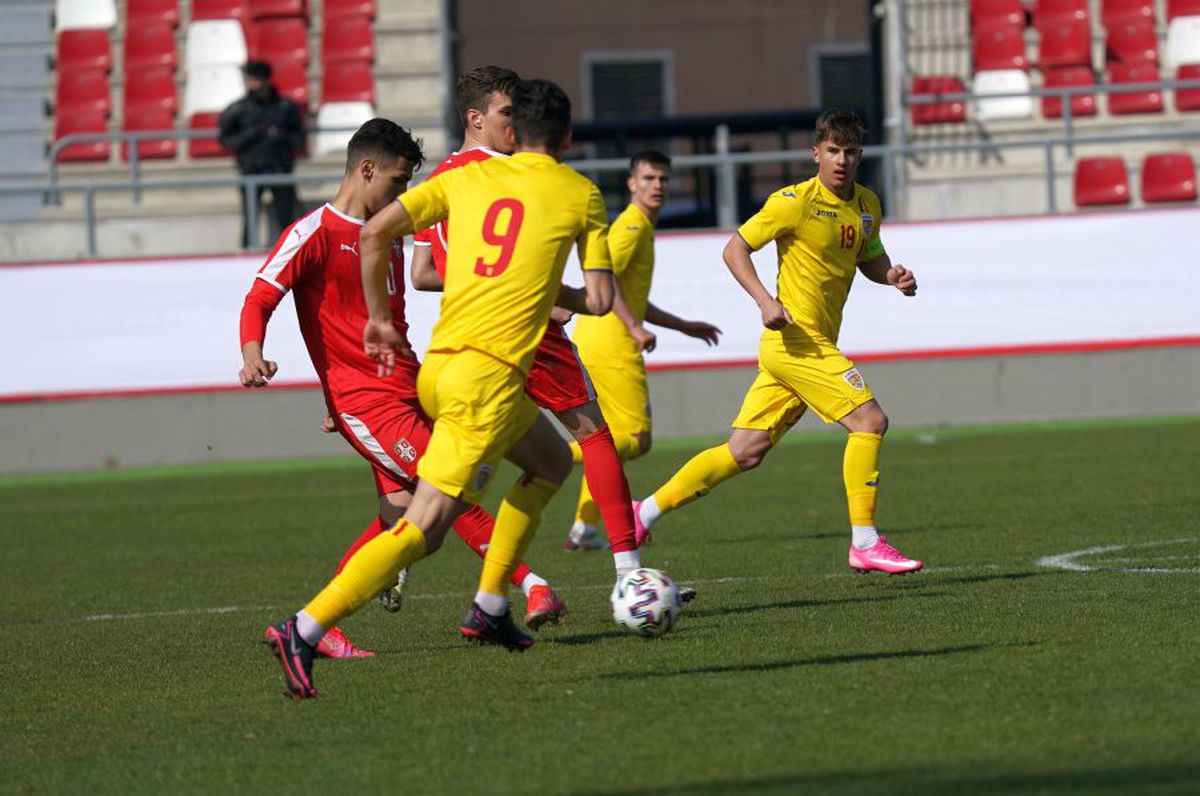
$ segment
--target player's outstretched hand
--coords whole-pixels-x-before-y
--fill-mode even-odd
[[[322,432],[327,434],[337,432],[337,427],[332,415],[327,414],[323,419],[320,427]]]
[[[688,336],[704,340],[709,347],[719,344],[719,335],[723,333],[719,328],[712,324],[701,321],[686,321],[680,329],[682,333]]]
[[[762,305],[761,310],[762,321],[764,326],[769,329],[776,330],[780,330],[793,323],[793,320],[786,308],[776,299],[772,298]]]
[[[630,332],[638,346],[639,351],[651,352],[656,348],[657,342],[657,335],[653,332],[644,328],[643,326],[637,325]]]
[[[550,319],[562,325],[565,325],[571,321],[574,315],[573,311],[560,307],[556,306],[551,309]]]
[[[382,377],[392,375],[396,357],[410,353],[402,336],[391,321],[377,321],[369,318],[364,327],[364,350],[367,356],[378,363],[378,375]]]
[[[888,270],[887,274],[888,282],[898,289],[905,296],[915,296],[917,291],[917,284],[915,276],[910,270],[901,265],[896,265]]]
[[[239,379],[242,385],[246,387],[259,388],[268,386],[269,381],[277,373],[277,362],[264,360],[260,355],[246,359],[239,373]]]

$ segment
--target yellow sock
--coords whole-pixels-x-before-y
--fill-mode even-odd
[[[573,440],[569,442],[569,447],[571,451],[572,459],[573,463],[577,465],[582,463],[582,450],[578,441]]]
[[[849,434],[844,454],[843,473],[851,526],[874,526],[875,518],[877,487],[879,478],[878,465],[882,438],[879,434],[855,432]]]
[[[484,560],[479,585],[479,591],[500,596],[506,596],[510,577],[523,557],[538,525],[544,508],[561,485],[541,478],[525,476],[519,479],[507,495],[498,510],[490,542]]]
[[[703,451],[691,459],[654,493],[654,499],[661,511],[667,512],[686,504],[708,493],[713,487],[739,473],[740,469],[727,443]]]
[[[385,588],[395,583],[399,571],[425,556],[427,548],[425,536],[419,527],[402,519],[395,527],[380,534],[356,552],[343,569],[304,609],[311,616],[326,630],[356,611],[376,596]]]
[[[599,509],[592,496],[588,486],[586,476],[581,481],[580,493],[575,517],[576,521],[591,526],[597,526],[601,520]]]

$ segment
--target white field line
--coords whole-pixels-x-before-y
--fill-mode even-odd
[[[1191,574],[1200,573],[1200,568],[1121,567],[1105,567],[1106,561],[1100,561],[1089,564],[1079,560],[1094,556],[1134,549],[1192,543],[1196,541],[1195,537],[1137,543],[1115,544],[1091,547],[1059,554],[1044,556],[1038,559],[1037,565],[1044,567],[1076,572],[1089,572],[1100,571],[1124,573],[1176,574]],[[1172,560],[1185,557],[1171,556]],[[1113,563],[1119,562],[1123,559],[1116,559]]]

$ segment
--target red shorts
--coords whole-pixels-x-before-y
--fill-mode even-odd
[[[433,423],[424,412],[415,396],[406,397],[384,390],[362,390],[339,396],[333,416],[339,431],[363,458],[371,464],[378,493],[382,495],[390,492],[414,490],[417,479],[417,462],[426,451]]]
[[[594,390],[573,344],[567,336],[561,324],[551,321],[536,351],[525,386],[525,391],[538,406],[554,412],[560,412],[582,406],[596,399]]]

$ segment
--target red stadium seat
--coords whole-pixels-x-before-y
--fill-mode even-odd
[[[61,116],[73,113],[97,113],[107,118],[111,111],[111,104],[107,74],[101,70],[83,70],[71,72],[59,72],[56,94],[56,115]]]
[[[1128,204],[1130,200],[1128,175],[1124,161],[1119,156],[1081,158],[1077,161],[1074,176],[1074,188],[1075,204],[1079,207]]]
[[[322,78],[322,88],[321,99],[322,103],[337,102],[366,102],[374,104],[374,81],[371,65],[364,61],[337,61],[326,66]]]
[[[981,30],[988,27],[1009,26],[1024,26],[1026,21],[1024,7],[1019,0],[971,0],[969,9],[971,26],[973,30]]]
[[[1123,22],[1108,29],[1106,44],[1106,60],[1108,64],[1135,64],[1139,63],[1157,65],[1159,61],[1158,52],[1158,38],[1153,22],[1140,21],[1138,22]]]
[[[273,63],[287,61],[299,62],[307,65],[309,60],[308,43],[308,28],[303,18],[271,18],[261,20],[254,25],[254,36],[256,43],[254,50],[256,57]]]
[[[309,104],[309,87],[306,65],[296,61],[280,61],[272,63],[272,83],[280,94],[296,103],[303,109],[307,109]]]
[[[1039,28],[1041,39],[1039,58],[1040,65],[1043,70],[1055,67],[1084,66],[1091,67],[1091,39],[1089,23],[1085,20],[1071,19]]]
[[[178,0],[127,0],[126,7],[127,25],[132,28],[145,24],[166,24],[173,28],[178,26],[180,19]]]
[[[1154,23],[1154,13],[1153,0],[1103,0],[1101,16],[1103,27],[1110,28],[1122,23],[1145,21]]]
[[[1187,152],[1148,154],[1142,163],[1141,195],[1144,202],[1149,203],[1174,202],[1191,202],[1197,200],[1196,170],[1191,157]]]
[[[110,71],[112,66],[112,54],[108,31],[97,29],[75,29],[62,31],[58,36],[57,45],[56,70],[61,71],[94,70]]]
[[[109,131],[106,116],[93,111],[73,111],[66,114],[59,113],[56,118],[55,133],[56,140],[73,133],[101,133]],[[109,161],[111,141],[96,141],[69,145],[62,150],[58,157],[59,161],[73,162],[92,161]]]
[[[124,89],[124,117],[127,123],[132,115],[164,112],[173,118],[178,106],[178,99],[173,70],[160,67],[141,70],[127,74]],[[142,127],[138,129],[153,129]]]
[[[974,33],[972,49],[975,71],[1011,69],[1027,69],[1028,65],[1022,28],[1015,26],[988,28]]]
[[[1161,90],[1146,90],[1130,93],[1110,93],[1108,99],[1110,113],[1118,115],[1145,113],[1161,113],[1163,109],[1163,98]],[[1134,64],[1132,65],[1114,65],[1109,69],[1110,82],[1114,84],[1129,83],[1152,83],[1160,80],[1159,72],[1156,66],[1145,64]]]
[[[127,105],[122,127],[122,131],[155,130],[166,130],[174,128],[174,114],[161,108],[146,108],[131,114]],[[144,139],[137,142],[137,151],[139,159],[165,159],[174,158],[178,152],[176,139],[164,138],[162,139]],[[129,142],[123,142],[121,149],[121,160],[129,160]]]
[[[248,9],[250,17],[257,20],[272,17],[308,17],[308,5],[306,0],[248,0]]]
[[[140,25],[127,27],[124,48],[124,62],[126,74],[130,74],[139,69],[158,67],[175,68],[178,61],[176,40],[173,28],[168,23],[162,22],[148,23]]]
[[[1038,27],[1063,22],[1069,20],[1088,20],[1088,0],[1037,0],[1034,22]]]
[[[1175,91],[1175,106],[1177,111],[1195,111],[1200,110],[1200,88],[1180,89]],[[1200,80],[1200,64],[1186,64],[1180,66],[1177,71],[1177,80]]]
[[[1095,76],[1090,67],[1082,66],[1050,68],[1045,74],[1045,87],[1088,86],[1095,86]],[[1095,94],[1078,94],[1072,96],[1070,108],[1073,116],[1094,116],[1098,112]],[[1063,113],[1063,102],[1060,97],[1042,97],[1043,116],[1047,118],[1060,118]]]
[[[1200,16],[1200,0],[1167,0],[1167,23],[1179,16]]]
[[[235,19],[241,21],[247,19],[247,13],[244,0],[193,0],[192,7],[192,21],[222,19]]]
[[[965,121],[965,104],[960,99],[932,104],[917,104],[911,105],[912,120],[914,125],[952,123],[961,123]],[[945,94],[966,93],[963,84],[958,78],[950,75],[915,76],[910,94],[923,96]]]
[[[188,142],[188,155],[192,158],[232,157],[232,152],[223,148],[215,136],[210,138],[191,138]],[[220,112],[200,112],[192,115],[189,121],[189,129],[193,130],[217,128]]]
[[[322,62],[326,64],[339,60],[374,61],[374,38],[370,21],[364,17],[352,16],[338,16],[327,20],[322,36]]]
[[[326,0],[323,4],[323,13],[326,20],[338,16],[356,16],[374,18],[376,14],[375,4],[374,0]]]

